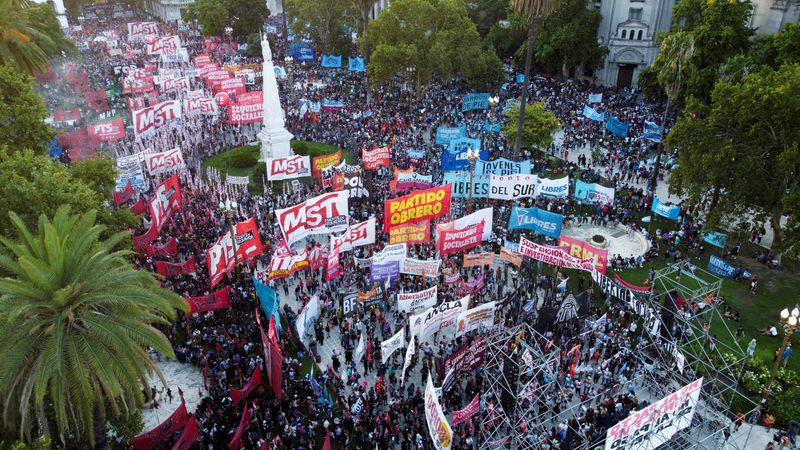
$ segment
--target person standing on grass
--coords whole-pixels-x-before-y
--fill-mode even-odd
[[[793,352],[790,341],[785,349],[782,356],[783,363],[782,364],[783,369],[785,369],[789,358],[792,356]]]

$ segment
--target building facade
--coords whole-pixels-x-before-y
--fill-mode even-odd
[[[194,2],[194,0],[145,0],[144,4],[146,12],[159,18],[164,21],[169,21],[182,20],[182,15],[190,4]]]
[[[749,26],[755,29],[758,35],[766,35],[776,33],[781,31],[787,23],[796,23],[800,17],[800,7],[787,0],[753,0],[753,12]]]

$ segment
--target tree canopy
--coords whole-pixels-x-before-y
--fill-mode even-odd
[[[253,0],[198,0],[188,6],[183,16],[185,20],[197,20],[201,25],[203,34],[207,36],[222,35],[227,25],[232,28],[234,37],[246,37],[253,33],[261,33],[264,19],[269,16],[269,10],[264,1]]]
[[[12,66],[0,65],[0,147],[7,146],[9,151],[15,151],[25,148],[33,150],[39,153],[44,153],[46,149],[46,143],[50,141],[56,133],[43,120],[48,117],[48,112],[39,96],[34,90],[34,82],[33,78],[17,70]]]
[[[183,15],[185,21],[197,20],[200,24],[203,35],[208,36],[215,36],[222,35],[226,26],[228,26],[229,20],[229,14],[227,9],[223,3],[219,0],[198,0],[188,5]]]
[[[557,117],[551,112],[547,111],[544,102],[540,101],[527,106],[523,124],[522,147],[539,150],[546,150],[553,143],[553,137],[552,133],[559,129],[561,125]],[[503,129],[508,142],[515,142],[517,133],[517,125],[519,113],[519,107],[514,107],[506,113],[506,122]]]
[[[479,34],[462,0],[396,0],[370,24],[370,40],[373,51],[368,70],[370,84],[384,84],[396,75],[407,73],[419,93],[436,77],[447,79],[458,73],[464,74],[467,67],[475,62],[482,52]]]
[[[764,68],[747,76],[740,82],[719,81],[713,91],[711,105],[707,108],[690,101],[688,113],[678,121],[669,134],[665,143],[667,148],[679,150],[679,167],[672,173],[671,188],[679,194],[688,193],[692,201],[697,204],[707,201],[710,223],[716,222],[730,213],[738,217],[747,217],[754,212],[756,221],[768,220],[774,231],[773,249],[782,250],[798,243],[783,240],[781,220],[786,213],[797,213],[796,203],[800,186],[800,65],[783,65],[779,70]]]
[[[0,64],[10,66],[18,70],[32,74],[36,71],[45,72],[49,67],[48,54],[47,49],[57,48],[58,44],[52,41],[48,33],[60,33],[60,27],[56,27],[56,31],[46,29],[48,22],[41,23],[37,22],[37,17],[41,18],[42,11],[29,0],[0,0],[0,59]]]
[[[325,54],[340,55],[349,55],[352,45],[352,38],[349,29],[358,29],[360,11],[352,1],[342,0],[286,0],[286,8],[292,29],[296,35],[313,41],[317,50]]]

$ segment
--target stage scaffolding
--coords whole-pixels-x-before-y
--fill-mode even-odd
[[[731,411],[731,405],[737,396],[740,404],[747,404],[747,416],[758,406],[742,396],[737,388],[739,376],[743,370],[746,352],[734,336],[712,299],[718,295],[721,284],[720,279],[701,269],[671,265],[657,272],[653,282],[656,293],[638,296],[648,311],[641,317],[643,344],[629,351],[639,363],[640,369],[628,380],[581,403],[579,395],[573,393],[573,401],[562,401],[560,413],[553,412],[552,404],[562,398],[567,399],[572,392],[555,372],[562,350],[554,345],[530,324],[523,323],[496,333],[489,338],[484,366],[486,385],[483,398],[486,406],[480,417],[481,428],[478,449],[542,449],[541,437],[552,428],[562,424],[567,426],[573,450],[588,450],[603,446],[604,436],[594,441],[583,435],[581,419],[589,407],[597,410],[598,404],[607,398],[628,392],[628,387],[633,383],[638,400],[653,403],[702,376],[704,383],[691,425],[658,447],[637,445],[635,450],[676,449],[729,449],[744,450],[748,448],[749,433],[724,441],[723,428],[729,426],[737,411]],[[676,304],[679,294],[685,303],[706,305],[692,314],[677,311]],[[716,346],[710,346],[710,337],[716,337]]]

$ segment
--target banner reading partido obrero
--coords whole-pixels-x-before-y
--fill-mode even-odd
[[[425,190],[419,190],[407,195],[385,201],[384,230],[386,233],[391,229],[400,225],[434,219],[450,213],[451,199],[451,184],[444,185]]]

